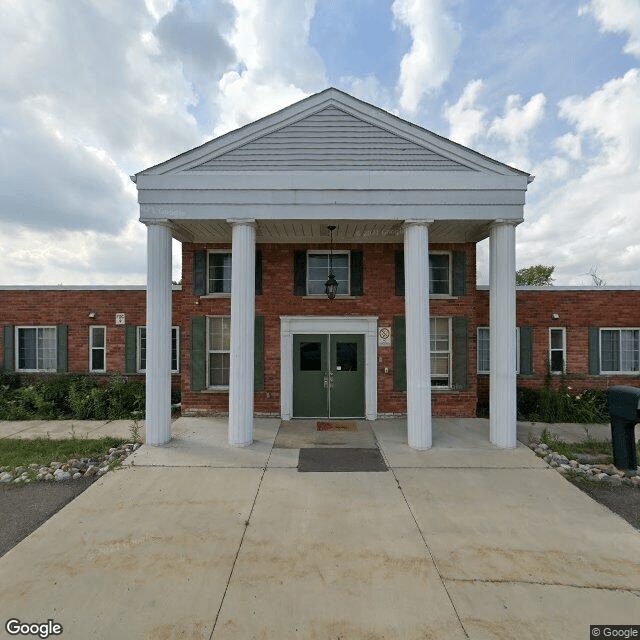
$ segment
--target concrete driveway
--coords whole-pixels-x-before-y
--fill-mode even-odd
[[[406,421],[359,422],[357,433],[318,434],[312,423],[282,423],[269,419],[256,419],[254,446],[243,450],[226,446],[226,422],[200,418],[181,418],[173,424],[174,440],[164,447],[143,447],[128,459],[127,467],[103,477],[0,560],[0,607],[3,625],[11,617],[31,624],[51,619],[63,626],[63,638],[345,639],[506,638],[589,638],[589,624],[640,624],[640,533],[567,482],[523,445],[510,452],[489,445],[487,420],[434,420],[434,449],[417,453],[406,446]],[[299,473],[297,469],[299,446],[379,447],[390,470],[384,472]]]

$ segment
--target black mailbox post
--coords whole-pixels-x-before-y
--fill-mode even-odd
[[[640,420],[640,388],[625,386],[613,386],[608,389],[608,404],[611,423],[614,465],[620,469],[637,470],[637,454],[635,438],[635,426]]]

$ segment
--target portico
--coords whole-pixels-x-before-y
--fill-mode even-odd
[[[170,440],[171,237],[194,246],[231,247],[230,292],[195,293],[195,268],[188,304],[204,319],[191,330],[192,368],[197,357],[195,333],[206,317],[226,317],[228,304],[230,339],[227,351],[212,349],[212,329],[206,329],[207,371],[228,366],[229,445],[246,447],[252,443],[258,334],[257,280],[267,296],[283,299],[280,311],[273,299],[259,305],[275,316],[267,327],[263,345],[277,370],[277,377],[264,373],[277,394],[280,416],[290,418],[292,339],[294,328],[333,326],[338,332],[364,335],[366,419],[380,416],[379,401],[406,393],[407,441],[414,450],[430,449],[432,442],[432,395],[445,391],[432,386],[447,366],[446,390],[452,395],[470,386],[469,344],[475,340],[468,316],[458,318],[455,303],[470,294],[465,283],[476,270],[454,256],[457,248],[490,237],[491,442],[505,448],[515,447],[516,353],[515,328],[515,227],[523,218],[524,196],[530,176],[465,148],[332,88],[136,175],[141,220],[148,228],[147,379],[147,443],[160,445]],[[342,298],[330,303],[306,289],[308,273],[293,253],[290,266],[262,255],[278,246],[309,247],[307,253],[328,247],[327,225],[336,225],[334,240],[349,257]],[[372,279],[373,258],[361,259],[363,245],[382,260],[392,260],[386,246],[403,255],[403,288],[399,315],[374,300],[393,295]],[[401,379],[401,366],[379,366],[388,357],[377,341],[377,328],[401,315],[404,338],[406,386],[391,389],[384,376]],[[430,247],[444,247],[450,259],[437,293],[431,292],[436,266],[430,263]],[[430,335],[434,308],[439,318],[449,317],[448,345],[438,345],[443,354],[433,361],[433,341],[444,337]],[[213,384],[209,375],[207,397],[217,399],[225,388]],[[465,365],[455,354],[465,347],[468,353]],[[299,270],[288,281],[282,277],[292,266]]]

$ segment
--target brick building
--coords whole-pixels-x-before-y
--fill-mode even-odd
[[[491,442],[503,447],[516,446],[516,381],[533,387],[542,384],[549,360],[558,373],[576,377],[584,386],[607,384],[610,376],[621,382],[638,372],[637,292],[553,289],[517,291],[515,287],[515,227],[523,219],[524,195],[531,176],[447,140],[332,88],[134,176],[139,196],[141,221],[148,227],[148,292],[133,288],[0,288],[3,367],[25,370],[54,369],[147,375],[147,442],[158,444],[170,439],[169,387],[179,381],[185,414],[229,413],[229,443],[240,446],[252,443],[254,413],[293,417],[375,417],[392,414],[407,415],[409,445],[419,450],[431,447],[431,416],[474,416],[479,398],[489,397]],[[490,287],[476,288],[476,242],[490,237]],[[171,237],[182,241],[183,284],[171,292]],[[329,300],[324,289],[331,270],[338,285],[335,299]]]

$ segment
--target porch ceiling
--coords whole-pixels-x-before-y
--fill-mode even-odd
[[[396,220],[356,220],[327,220],[257,220],[257,243],[321,243],[329,241],[328,225],[336,225],[333,235],[334,243],[394,243],[403,242],[403,222]],[[488,237],[491,221],[485,220],[438,220],[431,224],[429,230],[429,242],[436,243],[478,242]],[[220,220],[175,220],[173,224],[173,237],[183,242],[224,243],[231,243],[231,224]]]

